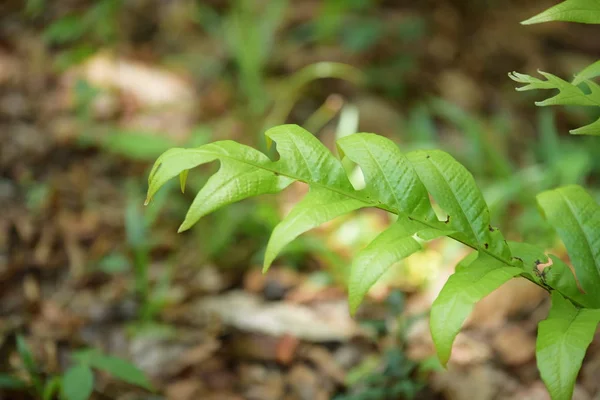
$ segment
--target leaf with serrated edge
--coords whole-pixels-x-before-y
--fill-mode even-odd
[[[265,132],[266,137],[277,144],[277,151],[280,155],[280,160],[273,164],[281,174],[312,184],[339,189],[345,191],[354,191],[352,186],[340,161],[312,134],[299,126],[287,124],[271,128]]]
[[[254,167],[250,167],[244,163],[229,159],[223,162],[218,172],[211,176],[202,189],[198,192],[187,213],[184,221],[179,228],[179,232],[185,231],[195,224],[199,219],[223,206],[248,198],[264,194],[277,193],[289,185],[293,180],[275,174],[271,171]]]
[[[596,307],[600,307],[600,207],[590,195],[581,186],[571,185],[541,193],[537,197],[538,203],[548,221],[556,231],[566,247],[576,273],[577,278],[586,294]]]
[[[525,83],[526,85],[515,89],[518,91],[525,91],[541,89],[555,89],[559,90],[559,94],[540,102],[534,103],[539,106],[564,105],[600,106],[600,87],[592,81],[588,80],[584,81],[590,90],[590,93],[586,93],[580,88],[550,73],[542,71],[537,71],[547,79],[543,80],[528,75],[515,72],[509,73],[509,77],[513,80],[520,83]]]
[[[523,272],[523,268],[515,267],[510,267],[489,255],[485,253],[479,252],[479,256],[466,267],[458,269],[449,279],[432,305],[430,316],[430,326],[433,339],[441,364],[446,365],[450,357],[453,343],[465,320],[477,302],[497,288],[515,276]]]
[[[391,265],[422,249],[420,243],[412,236],[422,231],[427,231],[427,238],[431,239],[450,234],[451,232],[432,229],[428,226],[402,215],[398,220],[374,239],[368,246],[358,253],[353,262],[351,269],[348,287],[349,295],[349,307],[353,315],[368,291]]]
[[[574,22],[590,24],[600,24],[600,2],[597,0],[567,0],[554,6],[522,22],[525,25],[555,21],[559,21]]]
[[[311,188],[309,192],[274,229],[269,240],[265,254],[263,269],[265,271],[269,268],[272,262],[283,248],[301,234],[335,218],[366,206],[364,202],[350,198],[347,196],[317,186]]]
[[[63,376],[61,389],[64,400],[88,400],[90,397],[94,389],[94,378],[93,373],[89,367],[85,365],[77,365],[68,369]]]
[[[593,338],[600,318],[600,309],[579,309],[557,292],[552,292],[552,306],[546,320],[539,322],[536,350],[537,363],[541,377],[548,389],[553,400],[571,400],[577,375],[580,368],[587,349]]]
[[[489,211],[482,194],[470,172],[447,153],[438,150],[414,151],[407,154],[408,158],[413,165],[420,179],[434,199],[449,216],[448,228],[461,232],[455,236],[474,246],[506,258],[510,257],[510,250],[499,232],[491,227]]]
[[[340,139],[336,142],[341,153],[360,166],[365,176],[366,186],[366,191],[374,194],[379,201],[392,206],[396,210],[413,216],[434,217],[433,211],[428,199],[427,191],[409,162],[394,142],[382,136],[366,133],[356,133]]]
[[[146,204],[150,201],[156,192],[169,180],[185,171],[200,165],[214,161],[218,159],[223,163],[227,163],[230,159],[244,164],[247,169],[257,169],[270,171],[274,178],[278,177],[269,168],[273,162],[264,154],[248,146],[243,145],[233,141],[227,140],[208,144],[195,148],[186,149],[180,148],[176,148],[168,150],[157,159],[149,175],[148,182],[149,186],[148,190]]]

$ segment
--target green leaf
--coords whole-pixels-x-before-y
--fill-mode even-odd
[[[32,377],[37,375],[37,367],[34,360],[33,356],[25,340],[22,335],[17,335],[16,340],[17,350],[22,361],[26,369]]]
[[[595,307],[600,307],[600,207],[588,193],[581,186],[571,185],[541,193],[537,197],[538,203],[548,221],[556,231],[566,247],[577,277],[586,295]]]
[[[310,191],[274,229],[269,240],[266,250],[263,268],[263,272],[267,270],[280,251],[289,243],[301,234],[337,217],[366,206],[364,202],[349,197],[317,186],[318,187],[311,187]]]
[[[393,264],[420,250],[422,246],[413,236],[420,232],[427,231],[428,240],[449,234],[452,232],[433,229],[427,225],[410,219],[406,216],[401,216],[398,220],[374,239],[368,246],[358,253],[353,262],[348,286],[349,294],[349,305],[351,313],[354,314],[368,291],[385,272]]]
[[[28,387],[28,383],[16,377],[10,375],[4,374],[0,374],[0,389],[12,390],[16,390],[25,389]]]
[[[92,371],[87,365],[77,365],[68,369],[65,373],[62,380],[62,395],[65,400],[85,400],[89,399],[94,389],[94,376]]]
[[[581,284],[577,281],[573,271],[570,267],[559,258],[553,255],[549,255],[552,265],[544,269],[544,275],[546,284],[555,289],[564,296],[577,302],[581,305],[591,308],[594,308],[594,303],[593,299],[585,294],[580,286]]]
[[[600,24],[600,2],[597,0],[567,0],[548,9],[537,15],[522,22],[525,25],[540,23],[554,21],[576,22],[590,24]]]
[[[176,142],[164,136],[160,136],[141,131],[113,130],[103,135],[98,144],[106,150],[118,154],[131,159],[144,161],[153,159],[157,157],[163,152],[169,148],[175,146]]]
[[[577,85],[587,80],[600,76],[600,59],[585,68],[580,72],[576,76],[572,83],[573,85]]]
[[[428,151],[414,151],[407,154],[408,158],[413,165],[419,177],[436,202],[448,213],[448,224],[450,228],[459,232],[456,237],[480,249],[491,252],[506,258],[510,257],[510,251],[499,231],[490,226],[490,214],[482,194],[470,172],[447,153],[437,150]]]
[[[221,141],[190,149],[176,148],[168,150],[157,159],[149,175],[149,185],[146,204],[150,201],[156,192],[170,179],[196,166],[219,159],[221,163],[221,168],[207,183],[197,195],[189,210],[183,223],[179,228],[180,232],[188,229],[203,216],[223,206],[245,198],[262,194],[278,192],[292,182],[289,178],[283,177],[275,173],[272,169],[272,163],[266,155],[252,148],[230,141]]]
[[[277,193],[289,185],[293,180],[275,174],[269,170],[231,159],[222,159],[222,165],[218,172],[211,177],[202,189],[198,192],[187,213],[184,221],[178,231],[183,232],[191,227],[202,217],[224,206],[250,197],[271,193]]]
[[[97,352],[91,352],[87,354],[88,358],[88,363],[91,367],[99,369],[109,373],[114,377],[123,381],[149,390],[153,390],[152,385],[141,370],[131,363],[123,359],[111,356],[103,355]]]
[[[358,133],[341,138],[337,142],[340,152],[361,167],[365,176],[366,185],[366,191],[374,194],[376,199],[385,204],[392,206],[394,210],[416,216],[433,217],[433,211],[429,202],[427,192],[409,161],[400,151],[397,145],[390,140],[381,136],[365,133]]]
[[[600,317],[600,310],[594,309],[581,309],[577,308],[557,292],[552,292],[552,305],[547,319],[539,323],[536,350],[537,363],[541,377],[545,383],[553,400],[571,400],[577,375],[582,363],[587,348],[593,339]]]
[[[571,134],[576,135],[591,135],[600,136],[600,119],[599,119],[594,122],[588,125],[575,129],[569,131]]]
[[[353,188],[340,161],[315,137],[309,132],[297,125],[282,125],[270,129],[265,133],[268,143],[275,142],[277,146],[277,150],[280,155],[280,160],[275,163],[276,167],[282,174],[307,183],[352,192]]]
[[[497,288],[524,270],[518,267],[508,267],[501,261],[483,252],[479,252],[479,256],[469,265],[459,269],[450,277],[433,303],[430,314],[430,326],[433,339],[441,364],[446,365],[450,357],[453,342],[463,323],[477,302]]]
[[[63,44],[74,41],[78,39],[85,34],[88,29],[88,27],[84,19],[78,16],[73,15],[67,16],[57,20],[47,27],[43,34],[43,37],[46,42],[50,44]]]
[[[586,93],[580,88],[550,73],[542,71],[537,71],[547,79],[543,80],[528,75],[515,72],[509,73],[509,77],[513,80],[520,83],[527,84],[515,90],[520,91],[556,89],[560,92],[555,96],[540,102],[534,103],[539,106],[564,105],[600,106],[600,87],[592,81],[588,80],[584,81],[590,90],[590,93]]]
[[[524,266],[528,269],[532,269],[538,265],[536,264],[545,263],[548,261],[548,256],[543,249],[537,246],[526,243],[510,241],[508,243],[514,258],[518,259],[522,261]]]
[[[44,400],[51,400],[55,399],[55,395],[61,390],[62,380],[62,376],[54,376],[46,380],[44,387],[42,398]]]

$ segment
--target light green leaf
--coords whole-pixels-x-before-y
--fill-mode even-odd
[[[483,250],[488,251],[506,258],[510,257],[510,251],[501,234],[490,225],[490,214],[482,194],[470,172],[447,153],[437,150],[430,150],[426,151],[414,151],[407,154],[408,158],[413,165],[419,177],[431,195],[444,211],[448,213],[448,227],[459,232],[456,237]]]
[[[367,204],[363,202],[339,193],[322,188],[318,186],[312,186],[310,191],[274,229],[272,233],[266,249],[263,270],[266,271],[279,253],[285,246],[301,234],[335,218],[360,208],[367,206]]]
[[[349,294],[349,307],[353,315],[368,291],[391,265],[420,250],[423,246],[412,236],[425,230],[429,239],[449,234],[452,232],[433,229],[424,224],[410,219],[403,214],[398,220],[374,239],[368,246],[358,253],[353,262],[348,286]]]
[[[600,307],[600,207],[588,193],[581,186],[571,185],[541,193],[537,197],[538,203],[548,221],[557,232],[566,247],[576,273],[577,278],[586,294],[596,307]]]
[[[185,171],[200,165],[220,159],[223,164],[230,160],[242,162],[250,169],[258,168],[267,170],[271,162],[267,156],[257,150],[233,141],[226,140],[207,144],[196,148],[184,149],[186,148],[172,148],[163,153],[156,161],[149,175],[148,181],[149,187],[146,201],[149,202],[157,191],[169,180]]]
[[[539,323],[536,350],[537,363],[541,377],[545,383],[553,400],[571,400],[576,378],[587,349],[593,338],[600,318],[600,310],[594,309],[579,309],[556,292],[552,292],[552,306],[547,319]]]
[[[251,197],[271,193],[277,193],[289,185],[293,180],[276,174],[269,170],[251,166],[244,162],[236,161],[232,159],[225,159],[218,172],[214,174],[197,194],[188,211],[185,219],[178,231],[183,232],[195,224],[199,219],[223,206]]]
[[[598,73],[596,63],[585,69],[572,84],[552,74],[541,71],[537,71],[547,79],[543,80],[528,75],[515,72],[509,73],[509,77],[516,82],[525,83],[525,86],[517,88],[518,91],[524,91],[540,89],[555,89],[559,91],[557,95],[535,104],[539,106],[562,105],[600,106],[600,86],[593,81],[583,79],[588,76]],[[600,119],[592,124],[570,131],[573,134],[600,135]],[[589,93],[584,91],[576,85],[580,83],[585,83],[589,89]]]
[[[68,369],[65,373],[62,380],[62,395],[65,400],[88,400],[90,397],[94,389],[94,376],[92,371],[87,365],[77,365]]]
[[[180,182],[180,188],[182,193],[185,193],[186,184],[188,175],[189,174],[189,170],[184,170],[179,174]]]
[[[600,76],[600,59],[585,68],[580,72],[576,76],[572,83],[573,85],[577,85],[587,80]]]
[[[472,251],[466,256],[458,262],[455,268],[455,272],[463,268],[465,268],[469,266],[478,258],[479,254],[480,253],[476,251]]]
[[[594,299],[584,293],[580,283],[576,280],[573,270],[559,258],[553,255],[549,255],[553,265],[544,269],[544,275],[547,285],[555,289],[565,296],[577,302],[581,305],[591,308],[594,308]]]
[[[113,377],[123,381],[149,390],[153,390],[151,384],[141,370],[131,363],[123,359],[111,356],[103,355],[97,352],[91,352],[86,355],[88,364],[92,367],[105,371],[112,375]]]
[[[146,203],[148,203],[157,191],[170,179],[180,174],[185,175],[181,178],[181,185],[185,183],[186,171],[199,165],[219,159],[221,163],[221,168],[198,194],[187,214],[185,220],[179,229],[180,233],[192,226],[198,219],[224,205],[249,197],[279,191],[291,183],[290,179],[277,174],[271,169],[272,163],[267,156],[252,148],[230,141],[221,141],[190,149],[177,148],[168,150],[157,159],[149,175],[149,186]]]
[[[508,244],[511,250],[513,258],[521,260],[526,268],[530,270],[537,266],[537,264],[544,263],[548,262],[548,257],[543,249],[537,246],[526,243],[520,242],[509,241]]]
[[[509,73],[509,77],[513,80],[520,83],[525,83],[526,85],[515,89],[518,91],[525,91],[541,89],[556,89],[560,92],[555,96],[540,102],[534,103],[539,106],[564,105],[600,106],[600,87],[592,81],[588,80],[584,81],[590,90],[590,94],[585,92],[577,86],[566,81],[550,73],[537,71],[547,79],[543,80],[528,75],[515,72]]]
[[[353,188],[340,161],[315,137],[309,132],[297,125],[282,125],[267,130],[265,134],[269,143],[273,141],[277,146],[277,151],[280,155],[280,160],[275,163],[276,167],[283,175],[293,177],[298,180],[315,185],[319,185],[351,192]]]
[[[441,364],[446,365],[450,357],[453,342],[463,323],[477,302],[494,290],[515,276],[524,271],[518,267],[507,267],[505,263],[483,252],[479,252],[479,256],[469,265],[456,270],[444,286],[439,295],[433,303],[430,314],[430,326],[433,339]]]
[[[365,176],[366,186],[366,191],[373,193],[378,201],[392,206],[394,210],[415,216],[434,217],[433,211],[429,202],[427,192],[409,161],[400,151],[397,145],[387,138],[377,135],[365,133],[356,133],[337,140],[337,144],[341,154],[347,157],[361,167]]]
[[[600,119],[599,119],[594,122],[588,125],[575,129],[568,131],[572,134],[577,135],[591,135],[600,136]]]
[[[576,22],[590,24],[600,24],[600,2],[597,0],[567,0],[550,8],[537,15],[522,22],[524,25],[555,21]]]

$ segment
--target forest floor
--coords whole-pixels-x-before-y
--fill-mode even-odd
[[[457,339],[448,370],[438,366],[426,316],[434,297],[467,250],[447,240],[436,240],[373,288],[356,317],[349,316],[344,281],[351,256],[388,223],[387,216],[375,211],[360,212],[307,234],[265,274],[260,273],[261,255],[272,227],[307,190],[295,184],[281,196],[245,202],[209,216],[188,233],[176,233],[195,192],[217,166],[209,166],[190,173],[190,186],[184,195],[173,184],[147,208],[143,206],[147,175],[154,159],[169,147],[195,145],[226,138],[262,147],[261,129],[274,122],[312,123],[321,140],[330,145],[335,137],[341,111],[356,110],[359,130],[383,134],[408,147],[420,145],[413,139],[469,157],[472,141],[461,129],[480,123],[492,146],[502,150],[518,170],[526,167],[537,148],[538,118],[534,95],[516,93],[507,73],[514,70],[532,74],[539,69],[567,77],[600,55],[597,33],[586,26],[555,24],[526,27],[517,24],[553,2],[386,1],[363,10],[345,10],[342,27],[314,1],[290,1],[273,32],[255,43],[227,36],[227,1],[135,1],[116,10],[90,13],[89,0],[50,3],[37,15],[25,15],[21,2],[9,0],[0,5],[0,372],[24,373],[15,349],[15,334],[24,335],[41,370],[49,376],[64,371],[74,350],[90,347],[130,360],[146,373],[157,390],[154,395],[99,374],[93,399],[254,399],[258,400],[395,399],[550,399],[535,366],[535,336],[538,322],[545,318],[549,306],[547,293],[523,280],[513,280],[479,303]],[[292,93],[286,77],[306,66],[323,60],[350,64],[367,74],[366,84],[328,78]],[[580,400],[600,398],[600,342],[594,341],[586,357],[573,398]],[[556,129],[562,135],[582,117],[576,112],[556,110]],[[461,128],[443,117],[444,104],[454,105],[471,118]],[[90,16],[83,28],[70,20],[49,30],[52,23],[71,13]],[[298,99],[288,116],[272,113],[278,102],[294,97]],[[271,18],[254,14],[243,20],[252,27]],[[519,206],[511,205],[504,216],[509,230]],[[32,398],[22,393],[0,391],[0,399]],[[318,40],[306,33],[313,22],[324,32]],[[494,171],[472,171],[485,182]],[[422,107],[428,108],[423,125],[419,125]]]

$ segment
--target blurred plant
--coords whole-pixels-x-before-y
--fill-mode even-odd
[[[123,4],[122,0],[99,0],[82,14],[70,14],[54,21],[46,29],[43,35],[46,43],[52,46],[67,46],[65,50],[56,57],[56,67],[61,70],[82,61],[91,55],[102,45],[114,42],[118,35],[119,29],[119,13]],[[36,15],[40,13],[45,4],[43,0],[29,0],[26,5],[26,12],[30,15]]]
[[[120,358],[105,355],[94,349],[80,350],[72,354],[73,364],[61,375],[49,375],[44,373],[36,364],[32,353],[24,339],[21,335],[17,335],[16,340],[17,350],[26,372],[26,377],[8,374],[0,374],[0,389],[12,392],[29,392],[41,400],[51,400],[57,398],[64,400],[88,400],[94,391],[94,376],[93,369],[107,372],[114,378],[133,385],[152,391],[152,386],[145,376],[143,372],[132,364]]]
[[[223,28],[226,42],[230,53],[234,58],[238,71],[239,86],[244,94],[249,110],[254,114],[263,114],[268,102],[264,82],[266,65],[269,59],[276,31],[283,21],[288,2],[287,0],[276,0],[263,4],[255,1],[241,0],[233,0],[230,11],[224,22]]]
[[[475,303],[517,275],[532,282],[552,293],[552,306],[547,319],[540,323],[537,349],[538,367],[552,397],[561,400],[570,398],[583,359],[600,319],[600,279],[597,268],[600,258],[596,244],[600,241],[600,207],[582,186],[569,185],[537,194],[537,202],[540,210],[564,243],[573,264],[573,270],[558,257],[546,254],[544,249],[529,243],[507,241],[499,229],[491,225],[489,209],[477,184],[467,169],[447,153],[437,150],[418,150],[403,154],[391,140],[373,134],[355,133],[336,140],[341,158],[346,157],[361,167],[365,178],[365,189],[353,188],[343,164],[315,136],[296,125],[284,125],[269,129],[266,133],[268,143],[276,142],[279,158],[276,162],[261,152],[233,141],[221,141],[190,149],[175,148],[167,151],[158,158],[149,176],[148,202],[170,178],[179,175],[183,189],[189,169],[218,159],[222,167],[198,193],[178,231],[188,230],[202,217],[224,206],[253,196],[279,192],[295,181],[308,183],[310,191],[273,230],[265,252],[263,268],[266,272],[283,248],[300,235],[335,218],[365,207],[375,207],[398,216],[398,220],[380,234],[354,258],[349,279],[349,301],[351,312],[355,312],[369,290],[391,265],[420,250],[423,242],[446,236],[475,250],[461,261],[433,304],[430,316],[431,331],[442,366],[448,363],[455,338]],[[539,265],[552,265],[541,272]],[[437,208],[432,207],[430,198],[436,202]],[[555,364],[560,363],[562,367],[556,371]]]
[[[515,81],[526,85],[516,89],[522,91],[541,89],[555,89],[559,91],[555,96],[534,104],[539,106],[562,105],[574,105],[600,107],[600,86],[590,79],[600,76],[600,60],[586,67],[570,83],[550,73],[538,71],[546,80],[542,80],[528,75],[515,72],[510,73],[509,77]],[[534,24],[552,21],[561,21],[576,22],[588,24],[600,24],[600,3],[596,0],[567,0],[521,23],[523,24]],[[588,125],[570,131],[571,134],[580,135],[600,135],[600,119]]]
[[[25,13],[30,17],[36,17],[40,15],[43,11],[46,5],[46,0],[26,0],[25,7]]]
[[[125,219],[126,245],[132,259],[135,287],[135,292],[141,303],[140,320],[145,323],[152,321],[168,302],[168,290],[170,286],[172,271],[172,263],[167,261],[162,275],[156,284],[152,288],[149,274],[150,262],[150,253],[154,245],[147,231],[152,227],[167,204],[167,196],[162,196],[157,199],[157,204],[149,206],[145,213],[141,211],[142,198],[139,192],[141,185],[134,181],[130,181],[128,187],[128,199],[125,209]]]
[[[584,184],[588,178],[600,169],[593,161],[600,148],[600,143],[589,138],[561,138],[556,129],[553,113],[548,109],[539,109],[536,142],[523,147],[534,151],[525,151],[519,160],[509,156],[511,145],[508,141],[511,128],[506,122],[511,116],[497,115],[487,119],[468,113],[457,106],[440,99],[433,99],[410,110],[405,130],[410,140],[407,144],[408,149],[444,147],[451,147],[456,156],[482,183],[482,190],[493,219],[498,221],[500,228],[512,234],[518,234],[524,241],[550,247],[554,244],[554,236],[551,226],[545,222],[538,212],[535,197],[538,192],[573,183]],[[457,144],[441,144],[436,132],[436,121],[459,131],[461,139]],[[516,163],[525,160],[525,167]],[[585,146],[579,145],[583,139]],[[462,140],[463,134],[467,140]]]

